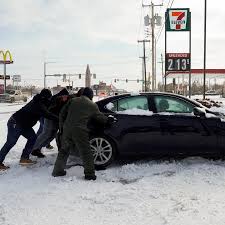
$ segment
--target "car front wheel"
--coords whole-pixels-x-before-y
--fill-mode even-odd
[[[111,164],[115,157],[115,148],[113,143],[105,137],[92,137],[90,141],[91,150],[92,150],[94,158],[94,163],[96,167],[100,168],[104,168]]]

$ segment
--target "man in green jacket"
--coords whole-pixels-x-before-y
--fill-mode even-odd
[[[103,114],[99,110],[97,105],[92,102],[93,94],[92,89],[88,88],[84,88],[82,96],[70,100],[64,107],[60,112],[59,121],[59,129],[62,134],[61,139],[61,147],[58,154],[52,174],[54,177],[67,175],[65,169],[67,160],[71,150],[71,146],[73,146],[78,150],[81,157],[84,165],[84,169],[85,179],[90,180],[96,180],[95,172],[93,155],[91,149],[89,141],[89,130],[87,126],[89,121],[93,119],[97,121],[104,126],[108,122],[108,118]]]

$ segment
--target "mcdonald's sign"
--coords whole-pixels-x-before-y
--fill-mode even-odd
[[[5,52],[1,50],[0,51],[0,64],[12,64],[13,63],[12,56],[9,50],[8,50]]]

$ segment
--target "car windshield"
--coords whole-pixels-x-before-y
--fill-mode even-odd
[[[15,94],[15,90],[6,90],[6,93],[11,95]]]

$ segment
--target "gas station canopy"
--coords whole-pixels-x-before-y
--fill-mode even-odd
[[[208,79],[213,78],[221,79],[225,79],[225,69],[207,69],[205,70],[206,74],[206,78]],[[173,72],[167,72],[166,77],[169,78],[181,78],[188,79],[189,77],[189,71],[185,71],[183,72],[179,71],[175,71]],[[191,78],[194,79],[199,79],[203,78],[204,69],[191,69]]]

